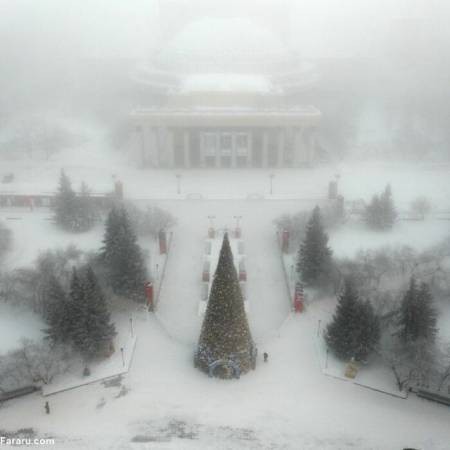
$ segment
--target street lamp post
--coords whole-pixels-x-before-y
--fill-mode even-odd
[[[178,195],[181,194],[181,182],[180,184],[181,175],[182,174],[178,173],[174,176],[176,176],[177,182],[177,193]]]
[[[208,215],[207,218],[209,219],[210,223],[210,227],[213,228],[214,228],[214,224],[213,222],[216,217],[217,216],[212,215]]]
[[[210,239],[214,239],[216,234],[215,232],[213,220],[215,219],[215,217],[214,215],[211,215],[207,216],[210,222],[210,225],[208,231],[208,238]]]
[[[270,173],[269,177],[270,179],[270,195],[273,195],[273,180],[275,176],[275,174],[274,173]]]

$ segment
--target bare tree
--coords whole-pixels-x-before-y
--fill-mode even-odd
[[[431,212],[432,206],[431,202],[425,197],[421,196],[422,197],[418,197],[411,202],[410,208],[411,212],[419,216],[424,220],[426,216],[427,215]]]
[[[0,223],[0,263],[6,252],[10,250],[12,246],[12,234],[10,230],[1,222]]]
[[[74,360],[74,355],[69,347],[60,345],[56,346],[52,345],[45,341],[36,343],[26,339],[24,339],[20,349],[9,353],[1,359],[0,366],[0,386],[7,389],[12,389],[26,385],[38,384],[39,385],[51,383],[56,375],[66,372]]]

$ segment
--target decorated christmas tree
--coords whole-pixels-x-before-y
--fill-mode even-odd
[[[256,348],[252,340],[236,269],[234,265],[232,253],[227,233],[225,234],[216,271],[213,279],[211,291],[195,357],[195,366],[214,377],[229,378],[237,377],[255,367],[256,355]]]

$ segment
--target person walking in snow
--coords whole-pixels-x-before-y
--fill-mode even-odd
[[[50,409],[48,400],[47,402],[46,400],[45,407],[46,414],[50,414]]]
[[[268,353],[264,352],[263,355],[264,361],[265,363],[268,362]]]

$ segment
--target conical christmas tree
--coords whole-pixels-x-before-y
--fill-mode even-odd
[[[256,348],[253,342],[245,311],[243,299],[227,233],[225,234],[216,271],[214,277],[205,317],[202,327],[197,351],[195,357],[195,365],[209,374],[223,378],[239,377],[240,373],[245,373],[255,367],[256,353]]]

